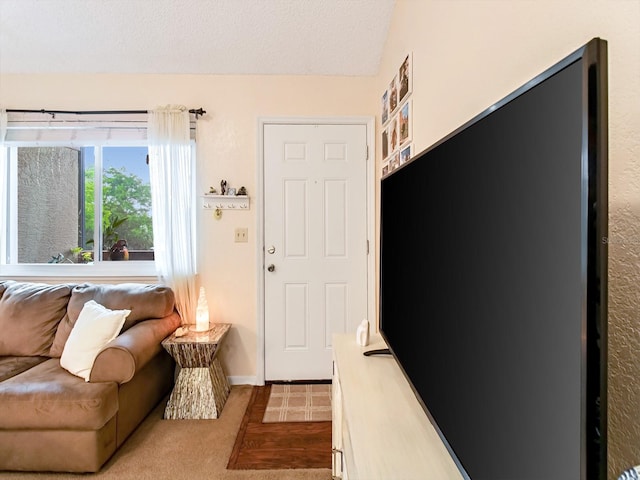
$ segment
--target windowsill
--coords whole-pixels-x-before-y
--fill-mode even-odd
[[[31,264],[9,265],[0,265],[0,278],[39,277],[47,277],[51,278],[58,277],[70,278],[111,277],[157,277],[155,262],[151,261],[133,261],[106,261],[93,264]]]

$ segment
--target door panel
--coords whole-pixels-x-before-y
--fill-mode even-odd
[[[284,179],[284,226],[283,239],[285,250],[285,258],[306,258],[308,249],[308,208],[307,180],[288,179]]]
[[[299,283],[293,284],[284,284],[284,296],[285,310],[284,314],[285,332],[285,340],[284,344],[285,350],[299,350],[308,348],[308,324],[309,320],[308,303],[308,284]]]

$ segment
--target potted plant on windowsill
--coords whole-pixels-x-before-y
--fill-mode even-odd
[[[103,243],[104,253],[103,258],[108,258],[113,261],[122,260],[129,260],[129,253],[127,247],[127,243],[125,239],[121,239],[116,229],[122,225],[129,217],[123,217],[121,218],[117,215],[114,214],[109,217],[109,221],[106,224],[103,231]],[[86,244],[94,243],[94,239],[89,239]]]
[[[75,259],[76,259],[77,263],[89,263],[93,261],[93,253],[89,251],[83,250],[83,247],[77,246],[70,249],[70,251]]]
[[[129,260],[129,254],[127,246],[126,240],[122,239],[118,239],[112,246],[109,251],[109,257],[112,261],[121,260]]]

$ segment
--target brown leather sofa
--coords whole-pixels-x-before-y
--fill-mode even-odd
[[[171,389],[173,382],[174,362],[161,346],[161,341],[181,324],[181,319],[175,310],[173,293],[168,287],[157,285],[125,284],[112,285],[80,284],[49,285],[0,280],[0,470],[92,472],[98,471],[146,416]],[[119,335],[99,353],[93,365],[89,381],[73,375],[60,367],[60,357],[69,334],[85,302],[92,299],[110,309],[127,309],[131,310]]]

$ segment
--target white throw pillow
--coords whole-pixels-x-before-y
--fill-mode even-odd
[[[60,360],[60,365],[69,372],[84,379],[88,382],[95,359],[102,349],[118,335],[124,324],[126,317],[132,312],[128,310],[111,310],[91,300],[86,302],[71,331],[64,347]]]

